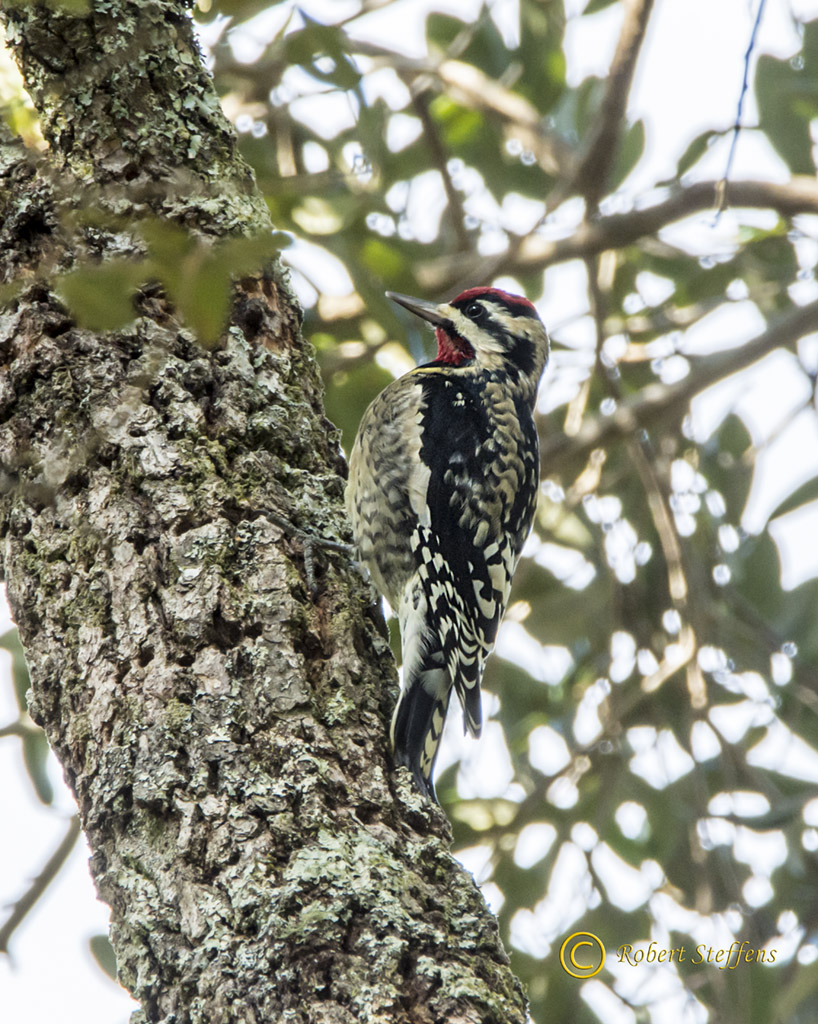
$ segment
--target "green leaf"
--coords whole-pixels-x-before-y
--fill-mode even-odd
[[[498,79],[507,71],[512,55],[507,48],[495,23],[485,7],[470,31],[469,42],[458,58],[471,64],[494,79]]]
[[[136,317],[132,299],[138,287],[150,275],[145,263],[122,259],[95,266],[86,265],[56,279],[55,286],[67,304],[73,317],[79,325],[93,331],[115,330],[123,327]]]
[[[595,76],[589,76],[583,80],[577,88],[565,90],[553,111],[554,127],[569,143],[576,145],[590,127],[595,113],[599,108],[605,93],[605,81]]]
[[[86,15],[90,12],[90,0],[46,0],[46,6],[53,11],[69,16],[82,17]],[[22,8],[28,6],[33,6],[33,0],[6,0],[5,6],[11,9],[16,8]]]
[[[643,120],[637,120],[626,132],[622,139],[613,170],[610,190],[616,190],[637,164],[644,151],[645,141],[645,129]]]
[[[370,401],[393,379],[392,375],[372,361],[349,371],[342,369],[332,375],[326,383],[325,407],[328,418],[342,431],[345,444],[350,450],[360,420]]]
[[[336,26],[323,24],[312,19],[301,10],[300,14],[306,23],[303,28],[286,36],[283,44],[284,56],[288,64],[299,64],[318,80],[330,83],[344,90],[354,89],[358,86],[361,76],[347,50],[347,38],[343,29]],[[332,66],[316,66],[316,61],[320,58],[328,58]]]
[[[311,63],[316,56],[324,54],[334,56],[344,51],[340,43],[339,28],[314,21],[301,12],[306,23],[303,28],[288,35],[285,40],[284,49],[287,61],[292,64],[298,64],[302,65]]]
[[[234,26],[250,20],[262,11],[269,9],[269,0],[215,0],[211,7],[200,8],[198,3],[194,11],[197,20],[201,20],[211,22],[216,14],[228,15],[232,17]]]
[[[212,246],[172,224],[155,221],[142,226],[148,244],[154,274],[161,280],[173,302],[202,345],[208,347],[217,341],[228,319],[233,279],[258,270],[290,241],[288,236],[278,233],[264,233],[256,236],[232,238]]]
[[[782,610],[783,596],[780,586],[780,563],[777,547],[768,533],[764,532],[757,537],[746,539],[741,549],[743,557],[740,562],[736,561],[735,581],[740,586],[742,594],[747,598],[766,622],[773,623],[781,616]]]
[[[96,331],[115,330],[135,319],[133,297],[139,286],[149,279],[158,279],[184,319],[204,345],[213,344],[218,338],[228,317],[232,279],[257,271],[286,245],[290,244],[290,238],[281,232],[271,232],[249,237],[235,237],[215,245],[197,238],[180,226],[156,219],[144,222],[140,228],[147,244],[150,258],[142,261],[114,260],[100,265],[86,266],[57,278],[56,287],[80,325]]]
[[[47,770],[49,748],[44,732],[27,721],[21,733],[24,764],[39,799],[47,806],[53,802],[53,789]],[[13,627],[0,636],[0,648],[7,650],[11,656],[11,675],[17,704],[22,715],[27,711],[27,692],[30,686],[30,679],[25,657],[17,628]]]
[[[432,11],[426,18],[426,37],[429,44],[439,48],[442,52],[447,52],[457,36],[464,28],[464,21],[452,15]]]
[[[398,247],[394,244],[375,237],[370,237],[365,241],[361,253],[362,262],[371,272],[376,272],[383,280],[398,275],[402,270],[403,264]]]
[[[197,247],[195,238],[182,227],[170,222],[153,219],[145,222],[140,226],[141,232],[146,241],[151,259],[151,267],[165,286],[172,298],[175,292],[179,291],[184,273],[183,267]],[[199,243],[199,248],[203,248],[203,243]]]
[[[594,14],[612,5],[617,0],[590,0],[581,14],[585,15]]]
[[[238,277],[256,272],[267,262],[274,258],[282,249],[288,247],[292,242],[292,237],[282,232],[274,232],[245,237],[231,238],[214,247],[214,257],[218,262],[229,270],[233,277]]]
[[[525,622],[526,629],[542,643],[566,646],[573,653],[587,650],[588,646],[606,643],[612,612],[609,574],[600,575],[582,590],[575,590],[556,581],[548,571],[534,564],[529,564],[515,581],[514,598],[531,602],[532,610]]]
[[[230,308],[231,286],[230,270],[203,257],[200,261],[189,261],[182,279],[171,293],[173,299],[186,324],[192,329],[201,345],[208,347],[216,343],[227,321]]]
[[[117,965],[116,956],[112,946],[107,936],[103,934],[98,934],[90,938],[89,943],[90,952],[99,966],[112,980],[117,981]]]
[[[11,305],[28,283],[22,279],[17,279],[9,282],[10,283],[0,285],[0,310],[4,309]]]
[[[48,0],[48,5],[51,9],[61,13],[78,17],[82,17],[90,13],[91,7],[90,0]]]
[[[26,693],[30,686],[30,679],[24,653],[17,628],[13,627],[0,636],[0,647],[8,651],[11,655],[12,662],[11,667],[12,677],[17,703],[21,712],[27,711]]]
[[[811,122],[818,116],[818,20],[805,25],[802,52],[794,58],[779,59],[763,54],[758,61],[755,86],[760,115],[760,126],[792,173],[813,175],[816,169],[812,154]]]
[[[44,804],[48,805],[52,803],[54,795],[52,785],[48,775],[47,766],[50,749],[43,731],[30,729],[23,734],[22,743],[24,764],[38,797]]]
[[[522,73],[514,88],[534,106],[542,116],[546,117],[565,90],[566,59],[562,44],[565,30],[565,13],[561,4],[533,4],[523,3],[521,7],[520,43],[516,58]]]
[[[724,498],[729,522],[740,523],[752,482],[752,463],[746,456],[752,447],[752,439],[743,421],[735,414],[729,414],[716,433],[702,449],[706,462],[705,474],[712,485]]]
[[[771,1019],[774,1024],[791,1024],[791,1022],[815,1020],[818,1015],[818,962],[802,966],[786,984],[777,986],[769,1001],[773,1007]],[[773,971],[766,972],[769,977],[768,985],[772,986],[774,979]]]
[[[711,130],[707,130],[697,136],[690,142],[677,163],[676,178],[681,178],[705,154],[713,139],[719,137],[722,133]]]
[[[796,509],[818,500],[818,475],[800,486],[785,499],[774,511],[770,516],[770,520],[776,519]]]
[[[439,95],[431,104],[430,111],[442,127],[444,140],[447,146],[455,150],[475,140],[483,127],[485,123],[483,116],[477,111],[461,105],[444,95]]]

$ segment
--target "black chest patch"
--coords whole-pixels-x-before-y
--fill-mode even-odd
[[[456,377],[430,373],[423,383],[424,398],[421,415],[421,458],[430,471],[427,499],[428,525],[421,521],[413,538],[415,562],[420,571],[432,616],[453,679],[468,711],[469,698],[478,700],[477,687],[485,659],[492,647],[508,598],[513,572],[531,525],[537,499],[539,458],[537,437],[529,403],[500,375],[487,373]]]

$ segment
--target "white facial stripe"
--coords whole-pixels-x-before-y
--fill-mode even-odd
[[[438,308],[441,314],[451,319],[455,331],[470,344],[476,352],[504,354],[508,349],[502,338],[476,324],[461,311],[449,304],[441,304]],[[507,312],[500,306],[490,301],[474,300],[486,309],[492,321],[501,327],[510,338],[518,338],[522,337],[532,340],[543,330],[539,322],[527,316],[514,316]]]

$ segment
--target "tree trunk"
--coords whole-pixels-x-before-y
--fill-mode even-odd
[[[143,289],[128,328],[99,335],[77,326],[50,287],[52,276],[86,259],[138,254],[142,244],[132,222],[157,215],[211,238],[268,229],[267,212],[203,68],[183,3],[115,0],[81,17],[38,3],[5,8],[2,17],[51,148],[40,163],[6,139],[0,160],[3,280],[18,282],[18,292],[0,319],[0,512],[3,565],[11,605],[29,659],[32,715],[43,725],[76,796],[100,895],[112,907],[112,935],[122,982],[143,1005],[134,1018],[156,1022],[524,1022],[524,1001],[482,896],[448,852],[448,824],[391,770],[385,737],[397,680],[380,618],[365,586],[342,554],[318,555],[318,591],[313,599],[305,582],[302,534],[281,525],[341,537],[343,470],[336,434],[323,416],[317,367],[299,332],[299,312],[277,267],[237,285],[230,328],[212,350],[200,346],[157,287]]]

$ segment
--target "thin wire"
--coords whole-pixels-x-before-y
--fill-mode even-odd
[[[738,137],[742,126],[742,119],[744,103],[749,86],[749,78],[750,62],[753,54],[766,0],[760,0],[749,43],[744,56],[744,69],[742,85],[738,102],[736,118],[733,128],[732,139],[724,174],[717,187],[717,211],[714,224],[718,222],[718,218],[727,205],[727,188],[732,165],[737,146]]]

